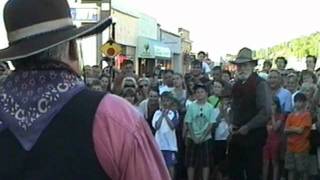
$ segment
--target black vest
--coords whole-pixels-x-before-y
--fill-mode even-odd
[[[92,133],[94,117],[98,106],[104,94],[87,90],[83,90],[69,101],[62,110],[52,121],[50,125],[46,128],[31,151],[25,151],[21,146],[13,134],[8,129],[0,133],[0,180],[91,180],[103,180],[110,179],[100,165],[95,153]]]
[[[232,94],[233,100],[232,104],[233,118],[233,124],[240,127],[241,126],[245,125],[247,123],[257,114],[258,110],[256,104],[256,91],[258,84],[264,80],[261,78],[255,73],[253,73],[248,79],[245,83],[240,82],[240,81],[236,82],[234,86],[233,85]]]

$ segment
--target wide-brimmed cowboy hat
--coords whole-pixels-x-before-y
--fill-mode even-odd
[[[4,10],[4,21],[7,32],[7,35],[9,43],[9,47],[0,51],[0,61],[6,61],[15,60],[28,57],[39,53],[63,43],[77,38],[81,38],[101,32],[113,22],[111,18],[104,19],[96,23],[84,26],[78,28],[73,25],[72,19],[69,6],[66,0],[9,0],[6,4]]]
[[[251,62],[255,64],[256,66],[257,64],[257,60],[253,59],[253,53],[251,49],[244,47],[246,48],[242,48],[239,52],[235,60],[236,61],[232,61],[229,63],[236,64],[241,64]]]

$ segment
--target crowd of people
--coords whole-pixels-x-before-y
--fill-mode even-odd
[[[261,161],[255,159],[254,167],[259,167],[258,176],[265,180],[271,179],[275,180],[284,179],[292,180],[301,178],[306,180],[319,178],[320,149],[320,137],[319,128],[320,116],[319,99],[320,95],[319,82],[320,68],[316,70],[317,56],[306,56],[306,70],[298,71],[291,69],[286,69],[287,61],[284,57],[279,57],[274,60],[265,60],[261,71],[254,69],[252,73],[256,74],[262,81],[266,82],[269,90],[265,91],[260,89],[255,92],[250,89],[246,89],[248,96],[238,93],[242,91],[236,87],[237,82],[241,82],[240,66],[237,72],[231,72],[215,65],[209,72],[203,68],[203,61],[197,60],[192,61],[190,71],[184,75],[169,69],[159,74],[160,69],[156,68],[152,77],[138,77],[134,72],[134,62],[129,60],[125,61],[121,70],[116,70],[109,66],[102,69],[98,66],[85,66],[83,70],[83,77],[88,87],[96,91],[111,92],[125,98],[142,115],[148,124],[162,153],[169,171],[172,178],[181,179],[200,177],[204,179],[215,179],[220,180],[231,179],[233,170],[238,168],[234,165],[246,166],[234,159],[232,153],[234,146],[232,142],[236,139],[234,129],[238,129],[236,119],[245,115],[247,110],[243,109],[237,115],[237,105],[244,103],[236,100],[239,95],[246,100],[245,105],[249,107],[250,100],[256,96],[270,99],[270,116],[264,113],[264,117],[268,119],[261,127],[266,126],[267,134],[257,141],[252,139],[252,147],[257,148],[261,143]],[[1,81],[2,83],[11,72],[8,63],[0,62]],[[242,151],[236,147],[237,154],[250,159],[257,150],[246,149]],[[249,174],[256,168],[248,167],[243,169],[244,177],[249,178]],[[240,139],[239,143],[243,144],[250,139]],[[203,52],[198,53],[200,57]]]
[[[76,39],[99,33],[112,24],[111,19],[103,19],[95,25],[78,28],[72,25],[70,9],[66,0],[11,0],[5,5],[4,18],[10,47],[0,51],[0,142],[1,146],[0,161],[0,179],[20,180],[25,179],[39,180],[48,179],[115,179],[120,180],[137,179],[142,180],[193,179],[238,180],[318,180],[320,163],[320,69],[316,69],[317,57],[311,55],[306,57],[306,70],[300,71],[285,68],[288,62],[285,57],[279,57],[274,60],[266,60],[261,71],[256,69],[257,63],[250,48],[242,48],[233,63],[237,68],[236,72],[230,72],[219,66],[211,68],[204,58],[205,52],[198,52],[198,59],[191,62],[190,71],[182,75],[169,69],[163,70],[155,67],[153,74],[146,77],[138,77],[134,71],[134,62],[129,60],[125,61],[121,70],[108,66],[102,69],[98,66],[86,66],[80,71]],[[16,70],[11,71],[6,61],[11,61]]]
[[[278,57],[274,61],[265,59],[262,70],[252,70],[268,86],[266,91],[260,89],[255,92],[250,89],[245,89],[249,93],[247,98],[244,94],[238,94],[242,91],[236,88],[237,82],[241,81],[241,75],[239,71],[231,72],[215,65],[209,72],[205,67],[204,62],[201,58],[203,52],[198,52],[199,59],[193,61],[189,72],[181,74],[169,69],[162,71],[161,77],[156,73],[149,77],[138,77],[134,72],[134,62],[129,60],[124,62],[123,67],[120,71],[113,70],[109,67],[100,70],[98,66],[86,66],[84,71],[88,86],[95,90],[112,92],[124,98],[134,106],[144,117],[153,133],[165,160],[171,175],[177,179],[200,177],[204,179],[216,178],[221,180],[229,178],[235,164],[240,164],[229,157],[233,147],[231,139],[236,139],[233,129],[238,128],[235,122],[238,117],[245,116],[246,110],[240,107],[241,111],[238,115],[234,112],[238,104],[245,100],[249,103],[251,98],[255,101],[269,99],[270,114],[263,114],[267,120],[261,127],[265,125],[267,132],[265,136],[262,135],[258,142],[254,139],[251,143],[256,148],[261,143],[261,161],[255,160],[254,166],[258,167],[258,174],[265,180],[270,179],[277,180],[281,178],[292,180],[300,176],[305,179],[317,179],[319,171],[320,136],[318,130],[320,111],[318,110],[319,98],[318,82],[320,69],[315,69],[317,58],[313,56],[306,56],[306,63],[307,69],[300,72],[293,69],[286,69],[287,61],[284,57]],[[244,149],[249,152],[248,156],[252,156],[257,151]],[[239,143],[243,144],[249,139],[241,139]],[[255,171],[250,166],[247,171]],[[244,99],[236,100],[239,95]],[[158,73],[160,68],[153,71]],[[246,172],[247,179],[250,172]]]

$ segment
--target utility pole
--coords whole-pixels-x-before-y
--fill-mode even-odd
[[[95,3],[100,9],[100,20],[103,19],[107,18],[107,17],[111,16],[111,8],[112,10],[111,0],[81,0],[82,3]],[[102,47],[103,41],[103,33],[100,33],[96,35],[96,64],[100,64],[100,61],[102,58],[100,50],[101,45]],[[110,30],[109,28],[109,33],[107,33],[110,37]]]
[[[111,16],[111,0],[101,0],[99,4],[98,5],[100,8],[100,19],[104,19],[110,16]],[[103,33],[99,33],[98,35],[97,33],[97,45],[96,43],[97,49],[97,61],[96,59],[97,64],[101,64],[100,61],[102,58],[102,57],[101,53],[100,48],[104,42],[103,41]],[[108,33],[109,37],[111,35],[109,35],[110,33]],[[110,32],[110,28],[109,31]]]

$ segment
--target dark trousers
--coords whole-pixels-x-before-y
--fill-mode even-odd
[[[260,129],[256,129],[244,136],[240,135],[233,135],[229,143],[228,162],[229,160],[229,176],[231,180],[260,180],[262,176],[263,149],[267,135],[265,127]]]

